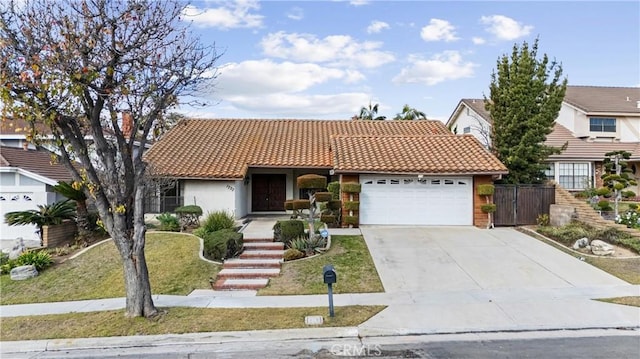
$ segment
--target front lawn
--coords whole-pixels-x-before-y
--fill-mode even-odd
[[[327,293],[327,285],[323,283],[323,267],[327,264],[334,265],[337,275],[337,283],[333,285],[334,293],[352,293],[383,292],[384,290],[376,269],[363,237],[359,236],[332,236],[331,249],[324,254],[311,258],[298,260],[284,263],[280,276],[271,279],[268,286],[258,291],[258,295],[291,295],[322,294]]]
[[[126,318],[121,311],[112,311],[51,315],[2,318],[2,341],[49,339],[104,337],[140,335],[173,334],[204,332],[235,331],[299,328],[305,328],[305,316],[324,316],[324,324],[320,327],[339,327],[359,325],[381,311],[386,306],[346,306],[344,307],[335,307],[335,317],[330,318],[326,307],[299,308],[217,308],[213,309],[203,308],[158,308],[163,311],[158,317],[150,319],[140,318]]]
[[[125,297],[123,275],[120,257],[114,244],[109,241],[93,248],[78,257],[46,270],[36,277],[25,281],[12,281],[8,275],[1,275],[0,280],[0,290],[2,294],[0,300],[1,305],[47,302],[81,300],[120,297]],[[200,243],[197,237],[172,232],[160,233],[156,232],[147,234],[145,251],[149,270],[152,290],[154,294],[186,295],[195,289],[210,289],[209,277],[215,277],[220,269],[218,265],[203,261],[198,256]]]

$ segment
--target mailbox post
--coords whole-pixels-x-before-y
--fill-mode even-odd
[[[323,267],[323,277],[324,283],[328,285],[329,309],[330,317],[334,317],[333,294],[332,288],[332,284],[336,283],[337,279],[337,275],[334,268],[332,264],[328,264]]]

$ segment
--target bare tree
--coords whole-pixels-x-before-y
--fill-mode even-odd
[[[126,297],[126,315],[150,317],[157,313],[152,297],[144,251],[146,230],[143,205],[146,165],[143,159],[144,148],[154,128],[177,103],[180,96],[194,95],[203,82],[213,80],[217,75],[215,64],[219,57],[213,45],[205,46],[189,30],[181,15],[186,4],[178,0],[147,1],[143,0],[116,1],[102,0],[27,0],[0,4],[0,94],[3,104],[3,117],[22,118],[30,124],[29,140],[38,143],[39,129],[44,128],[52,134],[58,159],[69,169],[75,181],[84,185],[86,195],[93,199],[106,229],[112,237],[123,261]],[[120,125],[123,113],[130,122],[123,129]]]

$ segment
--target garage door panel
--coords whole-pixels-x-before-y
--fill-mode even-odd
[[[361,206],[360,217],[361,224],[390,224],[423,225],[472,225],[472,178],[431,177],[419,178],[388,176],[361,176],[362,190],[360,197]]]

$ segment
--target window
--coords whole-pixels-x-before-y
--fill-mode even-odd
[[[469,134],[471,131],[471,127],[469,126],[463,128],[463,133],[465,134]]]
[[[16,177],[14,173],[1,173],[0,176],[0,184],[3,186],[14,186],[15,184],[15,179]]]
[[[383,185],[387,183],[388,182],[384,179],[378,179],[376,182],[376,184],[381,185]]]
[[[566,189],[585,189],[589,187],[590,163],[559,163],[559,184]]]
[[[547,168],[546,168],[544,172],[547,179],[550,180],[555,180],[555,164],[553,163],[549,163]]]
[[[389,183],[393,185],[396,185],[400,183],[400,180],[396,179],[390,179]]]
[[[615,118],[603,118],[593,117],[589,119],[590,121],[590,132],[611,132],[616,133],[616,122]]]

